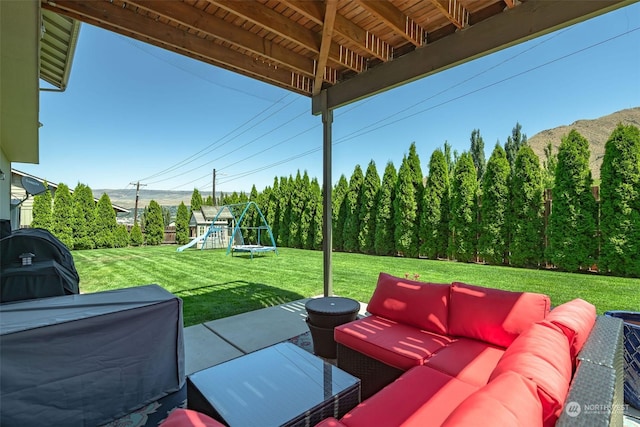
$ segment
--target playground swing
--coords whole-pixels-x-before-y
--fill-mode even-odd
[[[237,252],[249,253],[252,260],[255,253],[260,253],[273,251],[278,254],[272,231],[265,218],[258,206],[254,201],[245,203],[233,204],[221,206],[204,236],[193,241],[177,249],[181,252],[188,247],[193,246],[198,243],[202,243],[201,250],[206,248],[207,238],[217,236],[219,240],[222,234],[223,228],[217,224],[218,217],[225,209],[229,211],[233,218],[233,230],[229,238],[226,254]],[[261,225],[257,226],[241,226],[248,212],[252,207],[256,209]],[[246,243],[242,230],[255,230],[257,235],[255,244],[251,242]],[[272,244],[266,246],[262,244],[264,231],[268,232],[265,238]]]

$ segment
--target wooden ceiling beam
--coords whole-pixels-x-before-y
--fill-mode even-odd
[[[258,3],[254,2],[231,0],[206,0],[210,3],[251,22],[279,36],[295,43],[316,54],[320,52],[321,37],[273,10]],[[354,71],[361,72],[365,69],[365,59],[350,49],[332,42],[329,51],[329,59]]]
[[[359,48],[366,51],[375,57],[383,61],[387,61],[391,59],[393,55],[393,47],[388,44],[375,35],[365,30],[338,13],[337,12],[334,27],[334,32],[348,39],[352,42]],[[287,6],[319,25],[323,25],[323,3],[318,1],[298,0],[287,0],[283,1]]]
[[[204,11],[181,2],[175,2],[151,0],[127,0],[128,5],[139,7],[167,19],[211,36],[241,48],[275,63],[277,63],[301,74],[314,78],[314,63],[313,59],[298,55],[292,55],[290,51],[272,42],[247,31],[239,31],[238,27],[228,22],[214,16]]]
[[[431,3],[452,23],[459,29],[461,29],[467,26],[469,21],[469,12],[459,1],[453,0],[431,0]]]
[[[331,45],[334,26],[336,17],[337,5],[337,0],[327,0],[323,25],[321,44],[320,51],[318,57],[316,74],[312,93],[315,95],[319,94],[322,88],[322,83],[324,79],[325,70]]]
[[[275,67],[265,62],[259,61],[241,53],[152,19],[107,1],[95,1],[81,2],[70,0],[56,0],[51,2],[43,1],[42,8],[133,38],[230,70],[242,73],[253,77],[308,96],[311,94],[311,78],[281,68]]]
[[[360,6],[376,16],[380,19],[395,32],[417,47],[422,46],[426,32],[425,30],[391,3],[384,0],[358,0]]]

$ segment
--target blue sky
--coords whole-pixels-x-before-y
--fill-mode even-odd
[[[14,167],[56,183],[63,182],[73,188],[79,181],[95,189],[132,189],[131,182],[140,181],[147,189],[212,191],[212,169],[218,169],[217,191],[249,191],[254,183],[259,191],[272,184],[274,176],[295,175],[298,169],[322,181],[322,126],[320,117],[310,115],[310,99],[83,23],[67,90],[63,93],[40,92],[40,165],[14,163]],[[398,168],[411,143],[415,141],[425,175],[432,151],[447,141],[459,152],[469,149],[471,131],[479,128],[488,158],[497,140],[503,145],[517,121],[529,137],[549,128],[606,115],[622,109],[640,106],[640,4],[635,4],[336,110],[333,127],[333,182],[343,173],[349,178],[356,164],[365,169],[370,160],[374,160],[381,176],[388,160]]]

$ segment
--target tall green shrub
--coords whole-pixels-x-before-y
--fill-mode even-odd
[[[278,235],[277,246],[288,246],[289,242],[290,228],[290,218],[291,206],[290,202],[293,185],[293,178],[290,176],[289,178],[281,176],[279,188],[280,188],[278,205],[279,204]]]
[[[300,226],[300,235],[299,242],[300,248],[309,248],[313,245],[310,243],[313,239],[312,234],[312,223],[315,210],[315,207],[311,201],[311,186],[310,179],[306,170],[305,169],[300,186],[300,199],[302,202],[302,207],[299,218]]]
[[[378,193],[376,214],[375,219],[376,223],[375,228],[375,236],[374,247],[376,255],[391,255],[395,254],[395,239],[394,232],[395,228],[394,217],[394,210],[395,190],[397,179],[397,175],[395,167],[390,160],[386,165],[380,189]]]
[[[450,225],[452,241],[450,247],[453,256],[456,260],[464,262],[469,262],[474,261],[477,244],[476,238],[477,232],[477,224],[476,220],[477,214],[476,207],[478,188],[477,175],[471,154],[467,152],[463,152],[457,162],[454,171],[452,183],[451,216]]]
[[[95,233],[95,203],[91,189],[85,184],[78,183],[73,194],[73,200],[74,216],[72,225],[73,233],[74,249],[90,249],[94,248],[95,244],[93,237]]]
[[[305,248],[308,249],[318,250],[322,249],[323,237],[323,216],[322,191],[317,179],[313,178],[311,181],[310,192],[310,197],[308,207],[311,213],[311,225],[307,240],[305,243]]]
[[[521,146],[527,145],[527,135],[522,133],[522,126],[517,122],[515,126],[512,130],[512,134],[507,138],[507,142],[505,144],[505,150],[507,158],[510,164],[511,170],[514,170],[516,158],[519,152]]]
[[[538,157],[528,145],[524,145],[519,150],[515,163],[515,168],[512,172],[512,202],[513,206],[512,217],[510,222],[512,237],[510,248],[511,252],[511,264],[520,267],[538,267],[542,261],[543,251],[543,233],[544,229],[543,214],[543,194],[541,168]]]
[[[436,149],[432,154],[429,164],[429,175],[427,179],[423,200],[423,209],[420,221],[422,246],[421,247],[421,253],[432,259],[443,258],[447,257],[447,253],[449,230],[449,205],[450,189],[448,165],[444,154],[441,149]]]
[[[46,182],[44,184],[47,191],[35,196],[34,195],[33,208],[33,220],[31,224],[31,228],[40,228],[52,231],[52,204],[53,202],[51,193]]]
[[[140,246],[143,244],[143,237],[142,233],[141,228],[138,222],[135,222],[135,223],[131,230],[129,238],[130,244],[130,245],[135,247]]]
[[[505,260],[505,255],[508,249],[507,241],[508,237],[508,216],[510,200],[509,179],[511,171],[505,152],[500,145],[496,144],[493,152],[486,166],[486,171],[482,180],[482,199],[478,248],[479,255],[487,262],[491,264],[502,264]]]
[[[53,202],[52,221],[52,232],[68,249],[73,249],[74,245],[73,236],[73,230],[72,225],[74,220],[73,207],[73,202],[71,194],[67,185],[63,183],[60,183],[57,188]]]
[[[364,176],[360,165],[356,165],[352,174],[349,184],[349,189],[345,197],[346,211],[346,215],[343,233],[344,246],[344,250],[348,252],[355,252],[359,251],[358,238],[360,227],[359,213],[362,199],[362,188],[364,180]]]
[[[406,257],[417,257],[419,252],[418,229],[418,214],[416,188],[411,167],[405,155],[399,170],[396,186],[396,196],[394,201],[395,237],[395,244],[397,251],[401,253]]]
[[[374,161],[372,159],[367,168],[362,189],[362,198],[359,210],[359,216],[360,228],[358,238],[359,249],[361,253],[374,254],[376,216],[377,214],[377,199],[380,186],[380,178]]]
[[[418,256],[420,245],[420,233],[419,220],[421,216],[424,190],[424,176],[422,172],[421,163],[417,151],[415,142],[412,142],[410,146],[408,155],[407,156],[407,163],[412,177],[412,181],[415,189],[416,217],[416,223],[413,231],[415,234],[412,239],[415,241],[415,249],[412,251],[415,252],[415,256]]]
[[[471,136],[471,145],[470,150],[477,173],[477,178],[479,182],[481,181],[486,169],[486,163],[484,149],[484,142],[479,129],[473,129]]]
[[[202,196],[197,188],[194,188],[192,194],[190,207],[191,207],[191,212],[200,210],[203,204],[203,201]]]
[[[114,247],[119,248],[124,248],[129,246],[129,239],[130,237],[126,225],[122,224],[117,224],[114,235]]]
[[[161,244],[164,238],[164,224],[161,207],[155,200],[151,200],[146,210],[145,208],[144,229],[144,233],[145,243],[148,245],[157,245]]]
[[[114,234],[117,226],[116,220],[116,216],[109,197],[106,193],[103,193],[96,206],[95,225],[95,231],[94,240],[97,248],[110,248],[115,246],[115,238]]]
[[[547,257],[557,268],[568,271],[574,271],[590,267],[595,261],[597,256],[598,244],[596,233],[597,215],[597,205],[591,190],[593,182],[589,165],[590,152],[589,147],[589,142],[575,130],[571,130],[569,134],[563,138],[558,151],[558,162],[556,168],[552,208],[547,231],[548,240]]]
[[[177,209],[176,216],[176,241],[179,245],[183,245],[189,242],[189,223],[190,219],[188,210],[184,202],[181,202]]]
[[[266,216],[266,220],[270,227],[275,241],[278,242],[279,224],[278,222],[279,218],[279,200],[280,194],[279,181],[277,177],[275,177],[273,186],[269,194],[267,204],[268,206]],[[268,245],[272,244],[268,241]]]
[[[332,246],[336,251],[340,251],[344,250],[344,244],[343,233],[346,219],[347,209],[345,199],[349,189],[349,185],[346,177],[342,174],[332,192]]]
[[[603,271],[622,276],[640,277],[640,130],[634,126],[625,126],[620,124],[613,132],[605,146],[605,153],[601,169],[601,184],[600,188],[601,208],[601,235],[602,243],[599,268]]]

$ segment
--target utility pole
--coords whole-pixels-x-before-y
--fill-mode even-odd
[[[137,213],[138,209],[139,195],[140,186],[146,186],[146,184],[142,184],[141,185],[139,181],[136,183],[131,182],[130,185],[136,185],[136,195],[134,213],[134,226],[137,222],[137,217],[138,219]]]
[[[213,184],[212,188],[213,202],[214,206],[217,206],[216,199],[216,170],[214,167],[213,172]]]

